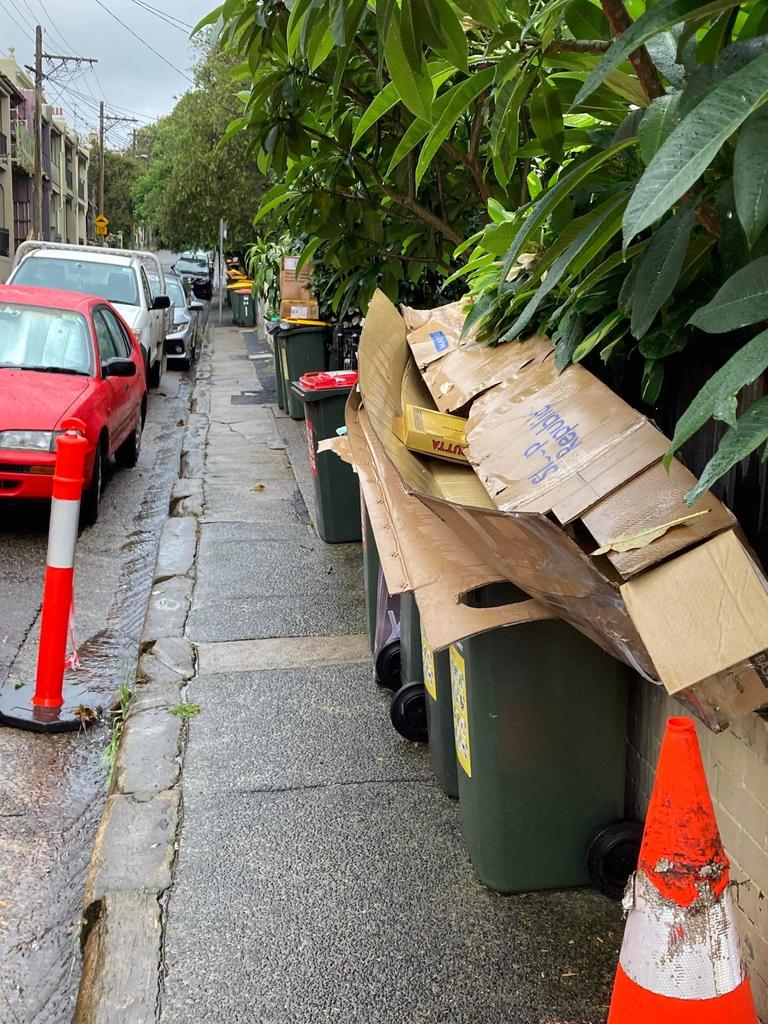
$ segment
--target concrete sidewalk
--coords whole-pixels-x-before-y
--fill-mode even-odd
[[[196,409],[208,417],[195,589],[186,634],[197,647],[197,671],[183,698],[201,708],[189,721],[182,779],[183,816],[165,915],[159,1019],[164,1024],[236,1024],[318,1024],[322,1022],[493,1024],[596,1024],[604,1020],[621,934],[620,909],[590,890],[501,897],[479,886],[462,845],[458,807],[435,785],[425,749],[405,742],[390,728],[387,695],[373,685],[365,631],[360,546],[326,546],[315,533],[303,427],[280,415],[275,405],[271,354],[266,345],[234,328],[217,328],[198,383]]]

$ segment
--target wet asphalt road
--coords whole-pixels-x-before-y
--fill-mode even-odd
[[[72,1018],[80,972],[79,927],[83,886],[93,840],[105,798],[109,767],[104,755],[110,728],[104,721],[84,733],[46,736],[0,727],[0,1024],[61,1024]],[[178,476],[180,448],[192,384],[191,374],[168,370],[158,391],[151,392],[140,463],[133,471],[112,469],[107,480],[98,523],[80,533],[76,558],[76,634],[81,667],[76,677],[93,688],[94,704],[108,705],[121,683],[134,679],[140,634],[152,580],[159,529],[168,513],[170,487]],[[46,507],[0,504],[0,686],[34,678],[37,634],[47,540],[48,512]]]

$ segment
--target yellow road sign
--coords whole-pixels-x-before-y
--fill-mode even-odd
[[[106,235],[108,232],[109,219],[104,215],[100,214],[94,218],[94,222],[95,230],[97,235]]]

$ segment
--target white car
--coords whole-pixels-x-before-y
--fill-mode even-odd
[[[165,280],[160,261],[154,253],[38,241],[23,242],[18,248],[8,284],[57,289],[97,296],[111,302],[136,334],[144,355],[148,386],[159,387],[165,363],[165,340],[169,324],[170,299],[165,293],[153,294],[146,271],[156,274],[164,290]]]

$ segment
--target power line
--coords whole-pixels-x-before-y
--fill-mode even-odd
[[[29,30],[17,20],[12,11],[8,9],[3,0],[0,0],[0,6],[6,13],[21,31],[26,35]]]
[[[186,35],[192,31],[192,27],[168,14],[140,0],[132,0],[133,3],[141,9],[152,14],[159,19]]]
[[[140,42],[170,67],[192,84],[195,82],[183,71],[177,67],[162,54],[156,50],[129,26],[119,18],[100,0],[95,0],[96,4],[100,7]]]
[[[143,120],[148,124],[152,124],[157,118],[138,111],[133,111],[105,100],[108,107],[116,112],[134,115]],[[88,106],[98,109],[99,101],[92,97],[76,89],[71,85],[67,83],[62,85],[66,91],[71,93]]]
[[[58,38],[73,54],[80,55],[78,50],[72,46],[70,42],[64,37],[56,22],[55,22],[51,13],[46,7],[43,0],[38,0],[38,5],[43,13],[43,17],[48,19],[53,27]]]

